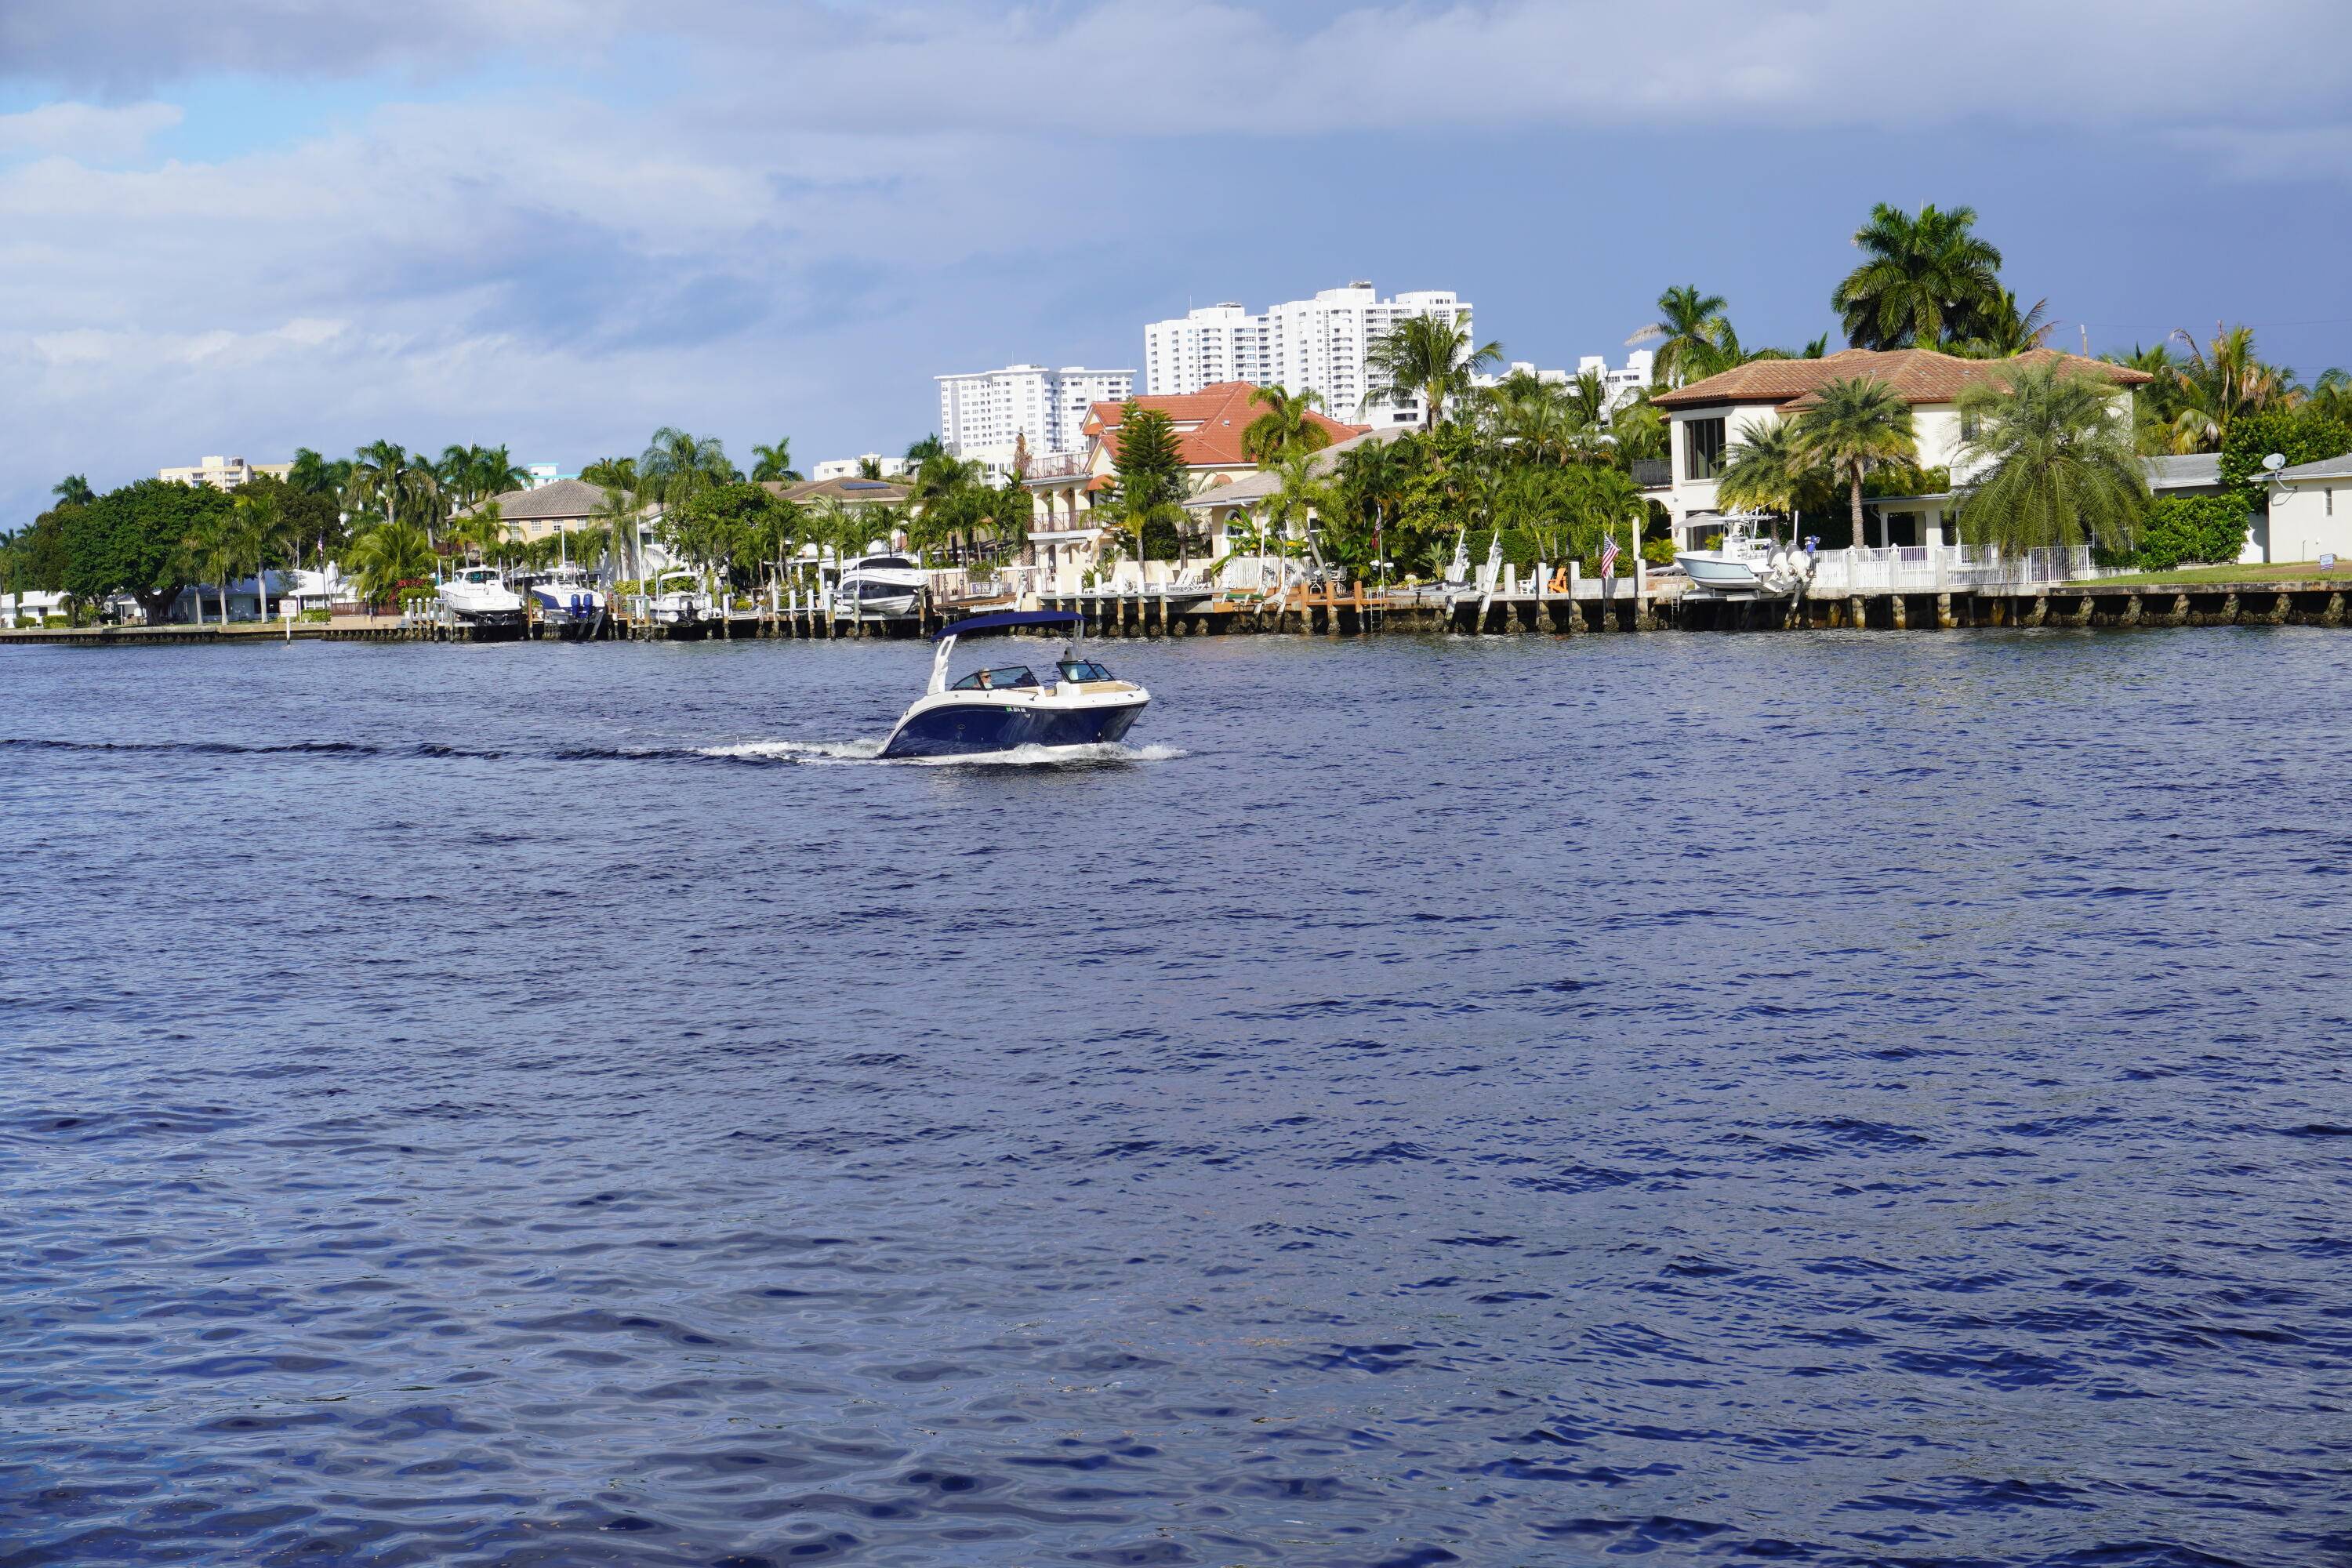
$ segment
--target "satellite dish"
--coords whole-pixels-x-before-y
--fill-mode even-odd
[[[2286,457],[2283,454],[2274,452],[2266,456],[2263,460],[2263,468],[2273,473],[2276,473],[2286,466]]]

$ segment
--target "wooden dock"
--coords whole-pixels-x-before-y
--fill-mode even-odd
[[[2323,579],[2116,584],[2094,580],[2049,584],[1807,595],[1791,601],[1727,597],[1689,591],[1680,579],[1654,579],[1638,594],[1631,582],[1575,584],[1568,594],[1517,588],[1485,594],[1456,588],[1381,589],[1361,584],[1288,589],[1267,595],[1159,590],[1044,595],[1037,605],[1079,615],[1087,636],[1098,638],[1252,635],[1362,636],[1381,633],[1568,636],[1664,631],[1946,630],[1984,627],[2160,627],[2276,625],[2344,626],[2352,583]],[[605,618],[585,635],[538,619],[507,626],[476,627],[429,616],[339,616],[331,621],[0,629],[0,644],[57,646],[263,645],[291,642],[551,641],[927,638],[979,605],[944,610],[927,602],[914,616],[854,621],[816,604],[735,610],[679,627],[625,615]]]

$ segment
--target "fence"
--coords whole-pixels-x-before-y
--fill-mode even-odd
[[[2099,566],[2087,547],[2040,549],[2005,557],[1996,549],[1979,552],[1964,544],[1837,549],[1818,552],[1810,591],[1816,595],[1999,590],[2059,584],[2116,574],[2133,568]]]

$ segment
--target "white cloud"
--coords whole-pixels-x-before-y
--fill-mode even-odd
[[[112,108],[77,102],[57,102],[18,113],[0,114],[0,157],[26,153],[49,153],[100,162],[112,162],[132,157],[144,151],[150,138],[182,122],[183,111],[176,106],[155,101]]]

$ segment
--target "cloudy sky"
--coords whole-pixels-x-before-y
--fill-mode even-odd
[[[2336,0],[1045,0],[1025,5],[731,0],[4,0],[0,44],[0,527],[26,521],[64,472],[106,486],[213,452],[280,460],[299,443],[339,454],[365,440],[509,442],[518,458],[565,465],[635,448],[662,422],[722,435],[734,453],[787,434],[800,461],[902,447],[936,425],[935,374],[1021,361],[1136,366],[1144,321],[1226,298],[1264,305],[1349,279],[1459,291],[1513,356],[1555,365],[1621,348],[1665,284],[1692,281],[1727,295],[1746,341],[1798,342],[1833,325],[1826,300],[1871,202],[1973,204],[2024,300],[2047,295],[2066,342],[2104,352],[2230,318],[2307,376],[2352,359],[2352,8]]]

